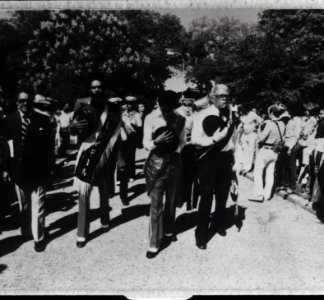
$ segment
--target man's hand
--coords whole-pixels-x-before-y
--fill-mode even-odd
[[[220,141],[225,138],[228,132],[229,128],[230,127],[226,127],[221,130],[220,128],[217,129],[213,135],[212,138],[215,144],[216,143]]]
[[[9,173],[5,171],[3,171],[2,174],[2,178],[3,182],[5,182],[6,183],[11,181],[11,179]]]
[[[154,143],[155,145],[159,145],[159,144],[171,142],[173,137],[173,133],[169,131],[170,132],[164,132],[155,138]]]
[[[86,125],[87,127],[88,123],[86,120],[80,120],[79,117],[78,117],[73,120],[72,121],[70,125],[70,129],[73,131],[77,131],[82,130]]]

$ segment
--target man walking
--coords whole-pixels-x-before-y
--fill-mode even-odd
[[[210,221],[210,215],[214,192],[216,197],[216,209],[214,222],[218,232],[222,236],[226,236],[225,225],[225,215],[226,203],[229,193],[232,176],[232,167],[234,159],[233,153],[234,149],[233,135],[234,127],[234,123],[231,119],[231,114],[224,115],[228,110],[229,88],[223,84],[217,84],[211,90],[208,97],[210,103],[209,106],[196,113],[193,120],[192,139],[192,143],[198,147],[199,156],[197,166],[197,173],[200,185],[200,192],[201,198],[198,211],[198,224],[196,230],[196,244],[199,249],[207,249],[208,235],[208,229]]]
[[[22,222],[21,227],[22,235],[28,237],[31,229],[33,238],[35,242],[34,247],[37,252],[43,251],[46,247],[44,239],[45,217],[44,213],[45,203],[45,191],[46,184],[54,164],[54,139],[51,138],[51,126],[49,118],[32,110],[32,105],[33,101],[28,92],[23,91],[18,94],[17,106],[18,104],[18,111],[5,119],[3,123],[4,136],[8,144],[8,148],[7,155],[4,159],[4,165],[3,178],[6,183],[11,180],[15,183],[15,188],[18,199]]]
[[[78,99],[75,104],[74,113],[74,119],[71,125],[71,130],[77,132],[81,143],[77,158],[75,174],[75,185],[79,194],[79,208],[77,238],[77,247],[81,248],[86,245],[90,222],[90,204],[89,202],[92,189],[94,185],[98,185],[100,201],[100,212],[102,228],[106,232],[109,228],[109,206],[108,202],[109,198],[113,193],[114,185],[114,172],[116,163],[115,152],[115,145],[119,135],[120,123],[120,114],[119,107],[115,104],[105,99],[103,92],[102,82],[97,79],[91,81],[91,96],[87,98]]]
[[[164,91],[158,98],[158,107],[147,116],[144,122],[144,132],[143,145],[150,153],[145,164],[145,175],[147,186],[147,192],[151,199],[149,231],[149,248],[146,254],[147,258],[153,258],[158,254],[163,236],[171,241],[175,241],[174,228],[176,205],[176,200],[178,192],[180,176],[180,155],[181,150],[185,144],[185,118],[174,112],[178,102],[178,97],[176,93],[172,91]],[[165,205],[163,210],[163,199],[165,193]]]

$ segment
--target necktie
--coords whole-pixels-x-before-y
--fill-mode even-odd
[[[24,145],[26,138],[27,133],[29,125],[30,125],[30,119],[28,117],[24,116],[22,118],[22,145]]]

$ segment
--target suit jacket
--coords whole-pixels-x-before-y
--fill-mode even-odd
[[[28,128],[24,145],[22,145],[22,138],[21,134],[22,128],[22,121],[19,111],[5,118],[2,125],[4,138],[8,141],[12,140],[13,148],[13,155],[10,155],[10,151],[4,151],[5,155],[4,160],[4,169],[10,173],[11,177],[16,184],[23,188],[34,187],[41,181],[46,180],[49,176],[54,164],[54,148],[55,142],[53,138],[50,119],[46,116],[33,111],[30,118],[30,124]],[[9,147],[7,143],[7,150]]]

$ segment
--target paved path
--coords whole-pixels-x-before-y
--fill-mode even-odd
[[[228,228],[226,238],[214,234],[208,245],[207,250],[200,250],[195,246],[194,231],[197,216],[195,211],[186,212],[185,207],[177,210],[177,222],[178,240],[162,251],[156,258],[149,260],[145,257],[147,246],[149,200],[145,193],[144,178],[137,179],[130,187],[132,201],[128,207],[123,207],[117,194],[110,202],[113,229],[107,233],[100,233],[100,222],[98,218],[98,198],[97,191],[93,192],[91,204],[93,211],[90,240],[85,248],[79,249],[75,246],[76,234],[77,204],[69,178],[60,183],[61,187],[48,195],[46,227],[49,233],[49,242],[44,253],[34,253],[32,240],[21,244],[18,229],[14,227],[0,236],[0,293],[68,293],[119,294],[130,296],[152,296],[187,297],[193,294],[284,293],[317,293],[324,293],[324,229],[314,216],[292,203],[277,197],[267,203],[257,203],[246,201],[251,191],[252,183],[249,179],[240,177],[240,193],[238,201],[241,224],[233,219],[233,203],[228,201]],[[142,168],[145,151],[139,152],[138,173]],[[64,168],[73,168],[68,163]]]

